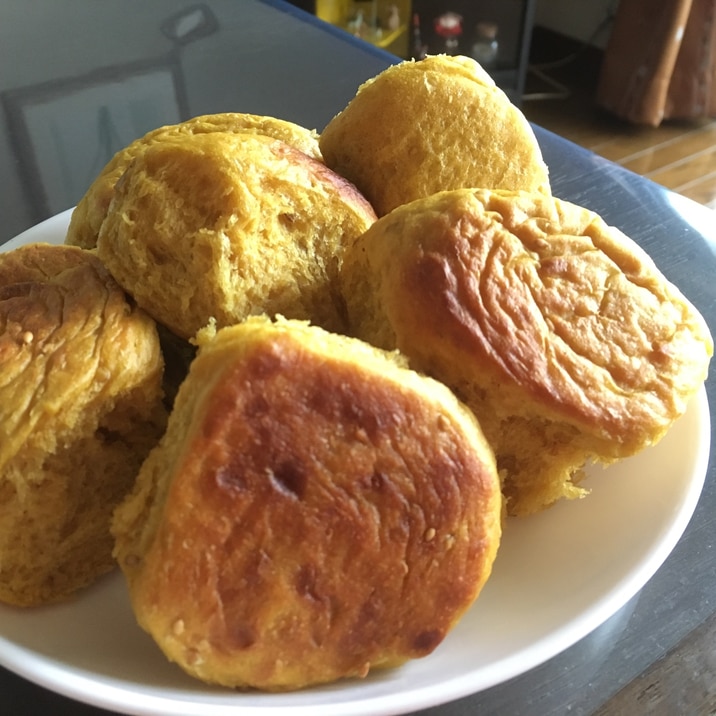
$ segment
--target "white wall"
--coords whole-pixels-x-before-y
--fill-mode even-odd
[[[607,24],[599,33],[595,35],[596,31],[607,17],[613,14],[618,4],[618,0],[537,0],[535,15],[535,24],[545,27],[559,33],[583,42],[588,42],[597,47],[604,48],[608,39],[611,23]]]

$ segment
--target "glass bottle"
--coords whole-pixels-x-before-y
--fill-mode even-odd
[[[457,54],[459,51],[459,39],[462,32],[462,16],[456,13],[449,11],[435,18],[434,24],[435,33],[444,39],[444,47],[443,51],[447,54]]]
[[[424,59],[427,54],[427,46],[423,43],[421,30],[420,17],[416,12],[413,16],[413,32],[411,53],[413,59],[418,60]]]

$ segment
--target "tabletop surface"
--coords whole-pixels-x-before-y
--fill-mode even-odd
[[[151,128],[208,112],[239,111],[280,117],[319,131],[353,96],[359,84],[398,60],[279,2],[210,0],[200,5],[169,0],[62,0],[5,0],[0,7],[0,187],[0,243],[74,205],[112,153]],[[716,605],[716,475],[712,457],[697,509],[680,542],[658,572],[621,610],[585,638],[537,668],[485,691],[419,712],[425,716],[543,714],[644,713],[644,675],[668,662],[671,652],[681,655],[669,668],[669,693],[653,713],[716,713],[716,656],[712,648]],[[716,334],[716,224],[714,213],[536,127],[555,195],[595,210],[643,246],[663,272],[698,307]],[[14,715],[108,713],[53,694],[0,668],[0,698]],[[710,405],[716,405],[713,366],[706,384]],[[87,107],[108,107],[107,113],[94,111],[88,124]]]

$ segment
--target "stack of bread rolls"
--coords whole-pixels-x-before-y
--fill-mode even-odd
[[[132,486],[110,474],[99,480],[114,496],[97,515],[124,575],[137,619],[171,661],[203,681],[232,687],[289,690],[366,674],[431,652],[477,598],[497,558],[505,516],[540,512],[561,498],[584,497],[581,474],[590,461],[608,464],[655,444],[683,412],[705,379],[714,344],[702,317],[634,242],[589,210],[553,197],[546,166],[529,123],[477,63],[464,57],[438,56],[395,65],[366,83],[320,134],[274,118],[232,114],[209,116],[156,130],[121,151],[94,182],[72,216],[65,247],[33,248],[49,255],[71,252],[115,282],[130,315],[140,315],[155,352],[171,370],[162,402],[156,361],[144,369],[153,391],[135,389],[137,415],[157,416],[160,404],[169,410],[166,431],[160,417],[132,462]],[[21,337],[34,331],[10,310],[1,338],[12,345],[8,362],[32,362]],[[0,455],[2,484],[30,482],[22,457]],[[21,290],[3,281],[0,256],[0,299]],[[88,408],[85,430],[98,434],[93,409]],[[38,443],[49,457],[56,448]]]

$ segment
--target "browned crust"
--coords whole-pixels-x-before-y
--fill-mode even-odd
[[[472,420],[445,389],[361,350],[352,357],[346,339],[313,344],[315,332],[252,325],[252,336],[243,325],[219,332],[217,345],[203,348],[179,397],[179,415],[167,431],[174,450],[166,444],[152,455],[139,480],[156,484],[149,529],[127,541],[120,524],[138,508],[129,502],[119,514],[119,559],[128,576],[137,618],[171,658],[201,679],[237,686],[283,689],[366,674],[369,668],[394,665],[431,652],[476,596],[489,573],[498,542],[501,498],[492,455]],[[173,431],[181,421],[181,440]]]
[[[406,206],[379,220],[354,246],[344,265],[345,292],[351,326],[356,335],[390,349],[399,348],[415,366],[452,386],[475,411],[498,454],[515,417],[531,421],[536,432],[559,426],[560,445],[525,443],[524,451],[546,452],[545,463],[559,460],[549,452],[580,447],[571,470],[578,470],[589,456],[608,461],[633,454],[658,440],[682,413],[705,377],[713,344],[703,318],[632,241],[588,210],[538,194],[461,190],[439,194]],[[525,454],[525,466],[535,469],[539,458]]]
[[[0,255],[0,565],[0,599],[24,607],[63,599],[114,566],[109,521],[112,510],[128,492],[141,463],[162,432],[166,417],[161,401],[162,358],[154,322],[132,304],[94,255],[77,247],[31,244]]]

